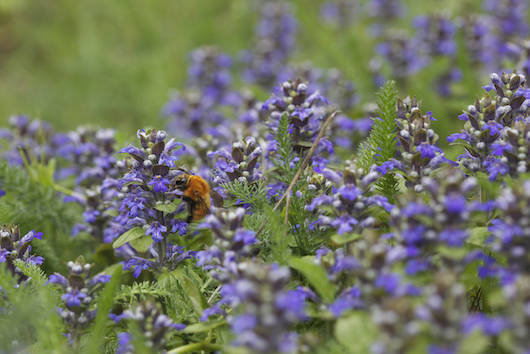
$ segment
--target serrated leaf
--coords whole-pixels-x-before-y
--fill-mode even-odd
[[[142,237],[145,236],[145,232],[142,227],[135,227],[127,231],[118,237],[118,239],[114,241],[113,245],[114,249],[122,246],[127,243]]]
[[[226,324],[226,320],[222,319],[219,320],[206,322],[202,322],[196,323],[186,327],[185,329],[180,332],[182,333],[197,333],[206,332],[212,330],[225,324]]]
[[[134,248],[136,251],[141,252],[146,252],[152,244],[153,242],[151,236],[145,236],[129,241],[130,246]]]
[[[350,349],[350,353],[368,353],[372,350],[370,349],[373,343],[377,338],[377,328],[374,323],[373,323],[369,314],[365,312],[356,312],[348,316],[338,319],[335,326],[335,336],[338,341],[346,347]]]
[[[336,245],[340,246],[357,239],[361,238],[361,234],[351,233],[347,233],[343,234],[336,234],[331,237],[331,239]]]
[[[288,262],[289,266],[298,271],[307,279],[310,284],[324,300],[324,301],[329,302],[333,301],[336,290],[336,286],[328,278],[325,270],[314,262],[314,256],[308,256],[300,258],[296,257],[291,257]]]

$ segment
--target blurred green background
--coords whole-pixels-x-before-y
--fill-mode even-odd
[[[195,46],[215,44],[228,54],[235,55],[241,50],[250,46],[257,17],[255,5],[251,0],[180,0],[174,1],[146,0],[55,0],[0,0],[0,124],[4,125],[11,114],[25,114],[50,121],[58,130],[64,131],[86,123],[117,128],[126,135],[145,125],[162,127],[166,124],[159,113],[172,88],[181,88],[185,83],[188,54]],[[364,102],[371,99],[375,90],[368,68],[374,44],[368,33],[369,24],[362,18],[345,30],[323,23],[319,16],[321,0],[299,0],[294,2],[296,15],[300,25],[295,61],[310,60],[315,66],[340,68],[356,84]],[[423,98],[426,110],[432,110],[441,123],[441,136],[459,128],[450,125],[459,110],[467,106],[480,91],[481,81],[467,75],[456,91],[458,96],[448,104],[435,95],[428,79],[430,73],[423,71],[421,78],[412,79],[402,94],[417,94]],[[414,0],[405,2],[408,10],[403,22],[405,29],[413,16],[441,10],[439,0]],[[480,1],[443,1],[445,13],[459,14],[467,10],[480,8]]]

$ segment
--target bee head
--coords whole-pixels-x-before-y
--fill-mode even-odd
[[[185,174],[181,174],[176,177],[173,183],[175,188],[182,190],[186,188],[188,184],[188,179],[189,175]]]

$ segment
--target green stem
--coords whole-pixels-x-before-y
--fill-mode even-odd
[[[158,256],[160,268],[164,265],[167,251],[167,243],[166,236],[164,236],[162,240],[157,244],[158,252]],[[161,224],[165,226],[165,222],[164,213],[160,211],[157,211],[158,216],[157,214],[159,220],[161,220]]]
[[[223,346],[218,344],[211,344],[203,342],[198,342],[200,343],[193,343],[178,347],[168,352],[168,354],[187,353],[192,352],[196,352],[200,350],[207,350],[214,351],[219,350],[223,348]]]

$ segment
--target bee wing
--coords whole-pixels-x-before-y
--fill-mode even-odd
[[[223,207],[224,201],[222,197],[219,193],[212,189],[211,188],[210,193],[211,197],[213,201],[214,206],[217,207]]]

